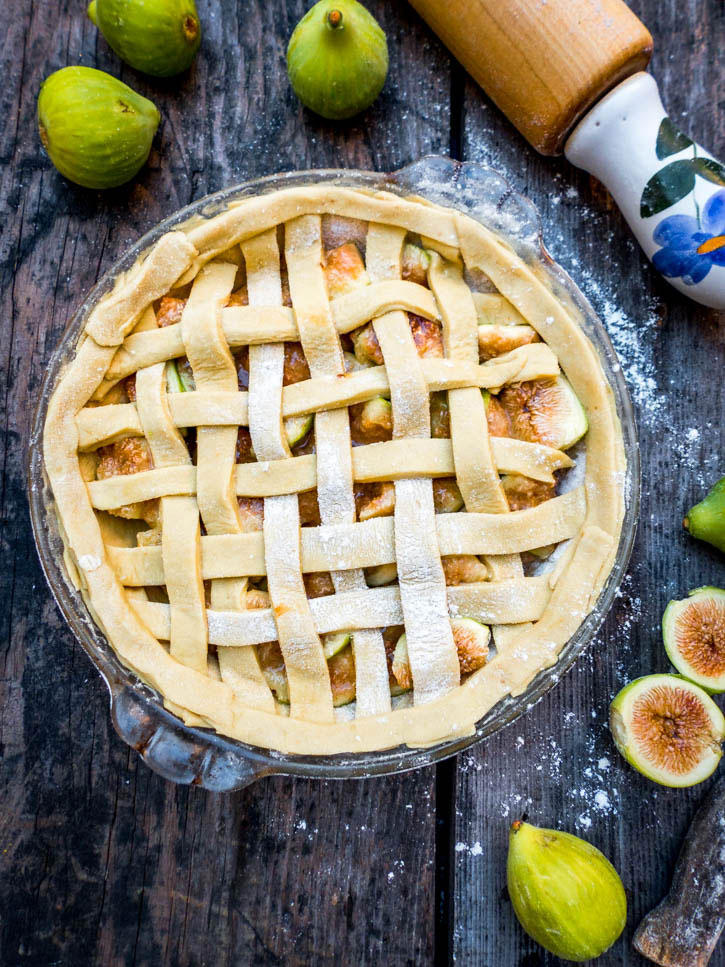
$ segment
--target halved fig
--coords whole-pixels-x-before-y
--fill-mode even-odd
[[[484,389],[482,393],[484,401],[489,436],[496,437],[507,437],[512,435],[509,416],[499,400],[497,396],[492,395],[489,391]]]
[[[526,325],[526,320],[512,304],[502,295],[495,293],[474,291],[473,297],[478,319],[480,325],[500,325],[507,326]]]
[[[569,383],[562,375],[555,378],[529,381],[507,386],[500,392],[498,399],[509,417],[513,436],[526,442],[542,443],[557,449],[566,449],[574,445],[588,431],[588,421],[585,411]]]
[[[704,587],[691,591],[687,599],[670,601],[663,615],[662,626],[665,648],[672,663],[681,675],[712,693],[725,692],[725,590],[712,587]]]
[[[257,648],[257,654],[261,670],[269,687],[274,694],[277,701],[284,704],[290,704],[289,687],[283,656],[278,641],[262,643]]]
[[[176,364],[176,360],[171,360],[167,361],[165,370],[166,380],[166,387],[167,393],[186,392],[186,387],[182,381]]]
[[[457,650],[461,674],[466,676],[486,664],[490,636],[490,628],[471,618],[458,618],[451,621],[451,626]],[[399,686],[404,690],[412,688],[412,676],[410,668],[406,634],[402,634],[396,643],[392,663],[392,672]]]
[[[338,653],[344,648],[348,646],[351,642],[351,636],[350,632],[340,632],[336,633],[330,633],[322,636],[323,652],[325,659],[328,660]]]
[[[482,362],[486,361],[525,345],[540,341],[540,337],[532,327],[527,325],[496,325],[484,324],[478,326],[478,337],[479,359]]]
[[[467,555],[446,555],[441,558],[446,586],[456,586],[462,584],[480,583],[489,580],[490,575],[488,567],[475,555],[465,554]]]
[[[645,776],[660,784],[673,787],[688,787],[703,781],[713,773],[722,755],[721,743],[725,737],[725,720],[719,708],[705,691],[698,686],[675,675],[657,674],[637,679],[621,690],[610,705],[610,728],[618,749],[631,765]]]
[[[451,623],[454,639],[458,654],[460,670],[462,675],[467,675],[481,667],[486,663],[491,633],[489,627],[471,618],[456,618]]]
[[[331,298],[370,283],[361,254],[354,242],[348,242],[326,253],[325,275],[329,294]]]
[[[365,579],[368,586],[373,587],[383,586],[391,583],[397,579],[397,568],[395,563],[389,563],[365,568]]]
[[[313,422],[313,415],[309,414],[303,416],[295,417],[291,417],[284,420],[284,428],[288,445],[292,447],[304,440],[310,432]]]
[[[510,511],[514,511],[528,509],[536,506],[555,496],[556,492],[555,484],[538,481],[519,474],[506,474],[501,479],[501,484],[507,499]]]
[[[427,272],[430,266],[431,258],[429,253],[424,249],[417,245],[406,243],[403,248],[402,261],[402,269],[401,273],[403,280],[412,281],[421,285],[427,285]]]
[[[191,365],[186,357],[182,357],[173,360],[169,360],[166,365],[166,376],[167,392],[193,392],[195,389],[195,381]]]
[[[436,513],[453,513],[459,511],[464,505],[463,498],[455,478],[437,478],[433,480],[433,487],[434,507]]]
[[[356,698],[356,677],[354,657],[351,647],[349,645],[328,660],[328,667],[334,707],[346,706]]]
[[[358,520],[361,522],[376,517],[390,516],[394,513],[395,505],[395,494],[394,483],[387,481],[357,484],[355,488],[355,500]]]
[[[387,441],[392,438],[393,426],[393,418],[391,402],[383,397],[379,396],[371,399],[362,404],[356,404],[350,408],[351,412],[350,421],[352,438],[354,442],[365,444]]]
[[[365,363],[361,363],[352,352],[344,351],[343,353],[345,369],[346,372],[360,371],[366,368],[370,368],[373,364],[369,362]]]
[[[412,676],[410,668],[407,644],[407,635],[404,633],[398,638],[393,655],[392,664],[392,673],[401,690],[406,691],[412,689]]]
[[[431,320],[413,313],[408,313],[409,324],[418,356],[424,358],[440,358],[444,357],[443,334],[441,323],[436,320]]]
[[[450,438],[450,421],[448,397],[448,393],[444,391],[438,391],[430,393],[430,404],[431,436],[435,438]]]
[[[368,323],[363,326],[351,332],[350,336],[353,346],[355,358],[364,366],[383,365],[383,356],[372,323]]]

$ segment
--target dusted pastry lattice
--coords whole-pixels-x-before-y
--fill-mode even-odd
[[[258,745],[295,753],[352,752],[439,741],[468,733],[487,710],[551,664],[593,606],[611,568],[622,522],[624,453],[612,397],[595,351],[569,310],[503,240],[463,213],[391,194],[321,184],[248,198],[212,218],[166,234],[90,313],[77,353],[54,388],[45,428],[44,455],[68,559],[93,616],[123,662],[161,693],[168,707],[185,720]],[[571,394],[587,414],[585,482],[557,495],[556,482],[572,465],[565,443],[533,433],[532,415],[518,399],[526,386]],[[567,542],[549,573],[531,574],[524,566],[526,555]],[[476,654],[467,653],[455,631],[462,618],[483,629]],[[325,236],[331,217],[344,237],[333,251]],[[413,272],[405,262],[412,245],[422,258]],[[505,435],[494,428],[497,411],[509,420]]]

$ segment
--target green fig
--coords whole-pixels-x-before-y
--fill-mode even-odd
[[[294,91],[305,106],[325,118],[336,120],[349,118],[368,107],[376,99],[382,88],[388,71],[388,49],[385,34],[373,16],[356,0],[319,0],[298,23],[290,39],[287,51],[287,65],[289,78]]]
[[[88,67],[72,66],[56,71],[44,81],[38,97],[38,122],[40,138],[51,160],[60,173],[77,184],[94,189],[116,187],[131,179],[147,160],[160,117],[155,105],[109,74]]]
[[[685,527],[693,537],[710,543],[721,551],[725,553],[725,477],[722,477],[713,487],[702,501],[691,508],[683,522]]]
[[[702,587],[689,592],[689,598],[669,601],[663,616],[662,625],[664,644],[669,658],[679,673],[685,678],[701,687],[710,694],[725,692],[725,590],[712,587]]]
[[[622,933],[626,922],[627,906],[623,885],[615,869],[600,851],[585,841],[568,833],[539,828],[521,821],[515,821],[510,828],[507,870],[508,890],[517,918],[526,932],[543,947],[564,960],[582,962],[597,957],[610,947]]]
[[[725,717],[710,696],[699,686],[676,675],[655,674],[635,679],[619,692],[610,705],[610,728],[617,748],[632,766],[649,779],[669,787],[688,787],[704,781],[715,771],[722,755],[721,744],[725,738]]]
[[[135,69],[151,75],[163,77],[175,75],[187,69],[193,61],[201,42],[201,28],[194,0],[92,0],[86,13],[118,56]]]

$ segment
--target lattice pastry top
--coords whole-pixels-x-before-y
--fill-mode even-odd
[[[261,746],[297,753],[353,752],[435,742],[470,732],[478,718],[506,695],[522,692],[539,670],[551,665],[594,603],[612,566],[621,524],[623,451],[613,400],[595,351],[568,310],[504,241],[465,214],[415,199],[324,184],[248,198],[211,219],[165,234],[93,309],[75,357],[56,385],[45,426],[44,456],[71,569],[99,626],[123,662],[161,693],[167,706],[186,721]],[[584,482],[571,487],[569,447],[585,434],[576,463],[586,463]],[[557,547],[556,564],[546,573],[532,573],[530,562]]]

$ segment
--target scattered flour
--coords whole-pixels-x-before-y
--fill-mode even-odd
[[[460,841],[455,844],[455,853],[468,853],[473,856],[479,856],[483,854],[483,849],[480,842],[477,841],[471,846],[464,842]]]

